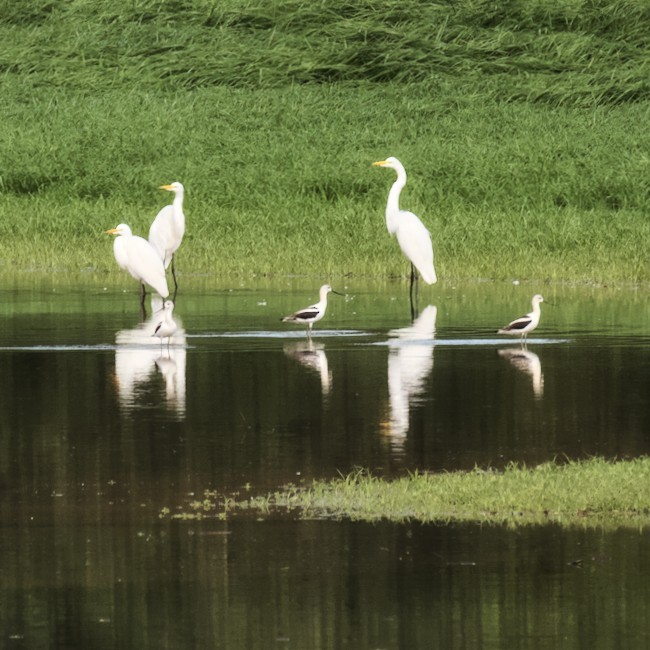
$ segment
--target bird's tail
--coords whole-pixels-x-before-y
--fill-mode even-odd
[[[422,279],[428,284],[435,284],[437,281],[437,276],[435,270],[433,266],[423,269],[419,269]]]

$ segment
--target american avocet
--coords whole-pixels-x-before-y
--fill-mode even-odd
[[[184,186],[179,182],[174,182],[168,185],[163,185],[159,188],[175,193],[173,202],[161,209],[151,225],[148,238],[150,243],[157,251],[163,261],[165,270],[171,265],[173,278],[175,287],[177,288],[177,282],[175,273],[174,256],[182,241],[185,230],[185,219],[183,208]]]
[[[409,211],[400,210],[399,205],[400,194],[406,183],[407,179],[405,169],[398,159],[390,157],[385,160],[374,162],[374,166],[386,167],[395,170],[397,174],[397,179],[393,184],[389,192],[386,210],[386,224],[389,233],[396,235],[400,248],[411,264],[410,296],[412,301],[413,284],[417,281],[417,271],[427,284],[434,284],[437,280],[434,264],[434,256],[430,233],[417,216]]]
[[[296,312],[281,319],[284,322],[294,322],[307,324],[307,335],[311,337],[312,324],[322,319],[325,314],[327,306],[327,297],[330,292],[339,295],[344,295],[333,290],[330,285],[327,284],[320,287],[320,298],[319,302]]]
[[[144,299],[146,291],[145,284],[149,285],[164,298],[169,297],[169,291],[165,275],[165,271],[163,263],[156,251],[146,239],[133,235],[129,226],[125,224],[120,224],[115,228],[105,231],[108,234],[117,235],[114,244],[114,256],[119,266],[129,272],[131,276],[140,282],[142,286],[141,299],[141,304],[144,305]]]
[[[166,300],[163,307],[163,312],[158,323],[155,327],[153,335],[159,337],[161,341],[161,348],[164,337],[168,339],[168,347],[169,347],[172,335],[176,332],[178,327],[173,317],[174,303],[170,300]]]
[[[543,302],[543,297],[537,293],[532,299],[532,305],[533,311],[513,321],[504,327],[500,329],[496,333],[520,336],[523,344],[526,340],[528,333],[536,329],[539,323],[541,314],[540,303]]]

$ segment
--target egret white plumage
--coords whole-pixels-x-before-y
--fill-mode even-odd
[[[541,295],[537,294],[532,297],[532,311],[529,313],[513,321],[504,327],[499,329],[497,333],[502,334],[521,336],[522,344],[526,340],[528,333],[536,329],[539,324],[541,315],[540,304],[544,300]]]
[[[385,160],[374,162],[374,166],[391,168],[397,172],[397,178],[389,192],[386,209],[386,224],[389,233],[396,235],[400,248],[411,264],[411,279],[410,290],[412,299],[413,282],[417,282],[417,271],[427,284],[434,284],[437,280],[434,264],[434,256],[430,233],[419,218],[411,212],[399,209],[399,198],[407,180],[406,170],[397,158],[391,156]]]
[[[177,330],[177,324],[173,317],[174,303],[170,300],[165,301],[160,319],[154,330],[153,336],[159,337],[161,341],[161,347],[164,338],[168,338],[168,347],[172,336]]]
[[[171,263],[173,280],[177,289],[177,284],[174,263],[174,255],[181,243],[185,232],[185,216],[183,210],[184,186],[179,182],[174,182],[168,185],[163,185],[159,188],[174,193],[173,202],[161,209],[151,225],[149,232],[149,243],[156,249],[164,264],[166,270]]]
[[[129,226],[125,224],[120,224],[115,228],[104,231],[108,234],[118,235],[114,241],[114,256],[119,266],[128,272],[132,277],[140,282],[142,286],[141,300],[143,304],[146,291],[145,284],[149,285],[164,298],[168,296],[169,292],[163,263],[155,250],[148,241],[141,237],[133,235]]]
[[[319,296],[319,302],[298,311],[281,319],[284,322],[294,322],[307,324],[307,335],[311,337],[312,324],[322,319],[325,314],[327,306],[327,297],[330,292],[339,295],[344,295],[333,290],[330,285],[326,284],[320,287]]]

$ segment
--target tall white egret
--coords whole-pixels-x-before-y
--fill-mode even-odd
[[[170,299],[164,302],[163,311],[154,330],[153,336],[159,337],[161,341],[161,348],[164,337],[168,339],[168,348],[170,344],[172,335],[175,333],[178,327],[173,317],[174,303]]]
[[[419,273],[427,284],[434,284],[437,280],[434,264],[434,256],[430,233],[419,218],[411,212],[400,210],[399,205],[400,194],[406,183],[407,177],[405,169],[398,159],[390,157],[385,160],[374,162],[373,166],[386,167],[395,170],[397,174],[397,179],[393,184],[389,192],[386,209],[386,223],[388,231],[391,235],[395,234],[401,249],[404,254],[411,263],[411,275],[410,288],[411,304],[413,305],[412,295],[413,285],[417,280]]]
[[[528,333],[536,329],[540,321],[541,314],[540,303],[544,300],[541,295],[537,294],[532,297],[532,305],[533,311],[513,321],[501,329],[496,333],[520,336],[523,344],[526,340]]]
[[[179,182],[174,182],[168,185],[163,185],[159,188],[175,193],[173,202],[161,209],[151,225],[148,238],[151,245],[156,249],[164,263],[164,268],[167,269],[171,262],[172,275],[176,289],[177,285],[174,263],[174,256],[182,241],[185,230],[185,216],[183,210],[184,186]]]
[[[155,250],[148,241],[141,237],[133,235],[129,226],[125,224],[120,224],[115,228],[105,231],[108,234],[117,235],[114,244],[114,256],[119,266],[125,270],[142,285],[141,304],[143,304],[146,291],[145,284],[149,285],[164,298],[170,296],[163,263]]]
[[[330,285],[326,284],[320,288],[319,297],[319,302],[298,311],[281,319],[284,322],[295,322],[307,324],[307,334],[310,338],[313,324],[322,319],[325,314],[327,306],[327,297],[330,292],[339,295],[344,295],[333,290]]]

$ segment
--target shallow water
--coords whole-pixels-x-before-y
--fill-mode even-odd
[[[364,467],[389,477],[413,470],[447,470],[591,456],[631,457],[650,453],[649,306],[644,291],[598,288],[512,286],[503,284],[441,285],[421,291],[419,318],[412,324],[405,284],[334,286],[348,297],[331,296],[326,318],[316,325],[310,342],[301,327],[280,322],[280,317],[317,300],[318,288],[300,281],[259,281],[215,288],[192,278],[180,289],[175,312],[183,326],[169,346],[153,338],[141,321],[136,293],[89,283],[66,287],[51,279],[18,283],[0,294],[1,423],[2,633],[10,647],[296,647],[575,647],[644,646],[648,635],[644,613],[650,594],[643,577],[650,542],[646,531],[597,532],[543,527],[518,531],[472,526],[375,525],[284,520],[181,522],[159,517],[163,510],[184,511],[206,491],[256,493]],[[530,309],[530,296],[544,293],[542,323],[523,350],[517,341],[496,336],[495,329]]]

